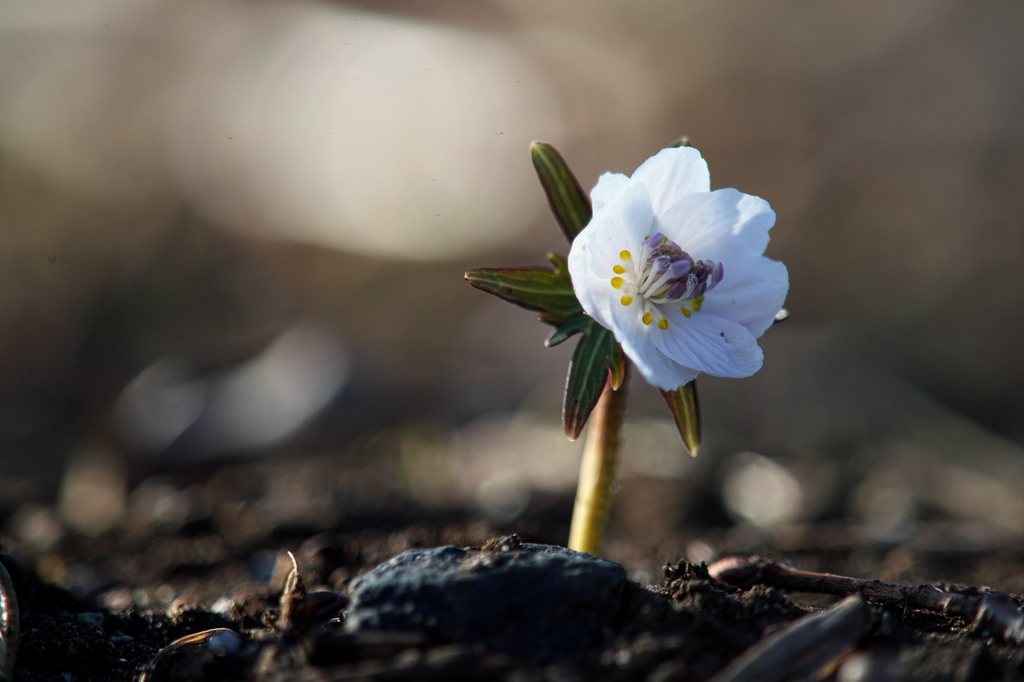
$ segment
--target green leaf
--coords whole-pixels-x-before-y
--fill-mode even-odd
[[[570,243],[589,222],[592,216],[592,207],[588,196],[583,191],[579,183],[560,154],[549,144],[541,142],[533,142],[531,146],[531,154],[534,165],[553,212],[563,232]]]
[[[574,441],[580,434],[599,398],[610,375],[617,356],[621,350],[612,333],[590,318],[586,318],[588,322],[582,330],[583,335],[570,362],[563,403],[563,426],[568,437]]]
[[[671,412],[678,430],[685,446],[692,456],[696,456],[700,447],[702,438],[701,415],[698,393],[695,381],[692,381],[672,391],[660,391]]]
[[[558,265],[565,262],[552,253],[549,257],[558,269],[552,270],[541,268],[475,268],[465,273],[465,277],[474,287],[527,309],[540,312],[539,320],[557,326],[572,316],[581,313],[582,309],[575,295],[567,269]]]

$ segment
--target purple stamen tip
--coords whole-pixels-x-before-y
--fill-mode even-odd
[[[666,298],[673,300],[682,299],[686,293],[687,285],[685,281],[681,281],[671,284],[666,293]]]
[[[693,264],[687,260],[680,260],[672,263],[672,276],[675,278],[681,278],[690,272]]]
[[[643,242],[644,246],[649,248],[654,249],[660,246],[665,238],[663,234],[658,231]]]

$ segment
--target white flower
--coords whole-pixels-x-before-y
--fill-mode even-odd
[[[701,372],[720,377],[748,377],[761,368],[764,356],[756,341],[773,322],[789,291],[786,266],[763,256],[776,215],[765,200],[730,189],[710,191],[709,167],[694,148],[669,148],[649,159],[630,176],[606,173],[591,192],[593,219],[575,239],[567,261],[575,292],[585,311],[613,334],[646,380],[664,390],[672,390],[694,379]]]

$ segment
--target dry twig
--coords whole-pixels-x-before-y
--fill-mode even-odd
[[[1024,643],[1024,616],[1019,605],[1007,594],[995,592],[979,594],[965,594],[940,590],[930,585],[906,586],[874,580],[865,580],[824,573],[805,571],[757,557],[731,557],[717,562],[708,568],[711,576],[721,582],[744,588],[759,584],[796,592],[818,593],[844,596],[857,594],[870,601],[884,604],[908,606],[963,618],[981,628],[989,628],[1008,642],[1019,644]]]

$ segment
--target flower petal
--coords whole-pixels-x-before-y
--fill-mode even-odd
[[[617,300],[609,309],[611,320],[610,328],[626,354],[649,383],[664,390],[673,390],[695,378],[699,374],[699,370],[675,362],[652,343],[652,335],[666,333],[652,326],[643,325],[640,321],[641,308],[638,303],[623,307]]]
[[[660,310],[670,322],[670,329],[651,334],[652,343],[674,362],[715,376],[736,378],[750,376],[759,370],[763,363],[763,355],[753,335],[743,325],[702,311],[686,319],[675,306],[660,306]]]
[[[625,186],[613,204],[606,205],[600,213],[599,218],[603,224],[608,225],[606,229],[614,231],[617,237],[616,241],[631,244],[634,249],[648,236],[652,234],[655,213],[648,189],[640,183],[632,183]],[[610,221],[610,225],[605,221]]]
[[[702,312],[736,322],[746,327],[755,338],[759,337],[773,324],[776,314],[784,304],[789,286],[788,270],[783,263],[760,256],[754,256],[735,248],[736,253],[721,258],[725,269],[725,275],[721,283],[707,295],[703,304]]]
[[[639,248],[644,238],[652,233],[654,218],[648,193],[644,186],[636,184],[625,188],[614,203],[607,205],[595,213],[590,223],[575,239],[570,250],[569,261],[570,272],[575,284],[578,268],[585,263],[598,276],[611,278],[612,267],[620,262],[621,250],[631,250],[639,257]],[[581,258],[584,251],[589,255],[585,258]],[[574,265],[574,254],[578,254]]]
[[[604,173],[599,179],[597,184],[591,191],[590,195],[593,211],[596,213],[601,207],[614,201],[628,185],[630,181],[629,177],[618,173]]]
[[[685,147],[664,149],[643,163],[633,174],[632,180],[643,183],[647,188],[650,195],[655,214],[661,214],[677,201],[680,196],[693,193],[705,193],[710,191],[710,177],[707,163],[696,149]]]
[[[765,201],[755,196],[744,194],[734,189],[724,189],[706,193],[689,194],[678,198],[673,205],[660,214],[656,213],[656,228],[698,259],[725,260],[714,251],[718,245],[729,241],[741,244],[750,252],[759,255],[763,254],[769,240],[769,231],[775,221],[775,213]]]
[[[632,347],[622,344],[623,350],[637,369],[649,384],[666,391],[672,391],[692,381],[701,373],[697,370],[674,363],[652,346]]]
[[[577,297],[585,312],[606,328],[611,330],[618,335],[615,331],[612,312],[615,306],[622,307],[619,301],[621,294],[611,286],[610,278],[601,276],[593,271],[597,268],[592,264],[593,260],[585,243],[577,249],[578,237],[570,253],[569,268]]]
[[[729,189],[711,192],[707,164],[697,151],[688,147],[664,150],[644,163],[630,178],[619,174],[604,174],[591,194],[594,213],[591,222],[574,241],[569,257],[569,269],[577,297],[587,313],[611,332],[648,382],[664,390],[674,390],[703,372],[722,377],[746,377],[758,371],[764,360],[756,339],[771,325],[788,292],[788,274],[784,265],[763,257],[776,216],[768,204],[760,198]],[[675,305],[658,306],[669,322],[668,330],[642,324],[643,296],[636,296],[630,305],[622,306],[622,292],[611,286],[613,267],[621,262],[620,251],[628,250],[638,257],[643,239],[659,231],[694,258],[723,264],[725,278],[706,296],[701,310],[686,318]]]
[[[633,211],[628,207],[623,207],[621,202],[617,202],[608,209],[596,214],[589,225],[574,239],[567,261],[570,275],[577,298],[586,312],[603,326],[614,331],[611,313],[613,305],[621,307],[619,300],[622,294],[611,285],[611,279],[614,275],[613,267],[620,261],[619,253],[624,249],[631,248],[634,240],[630,239],[629,231],[622,222]],[[652,219],[646,197],[646,192],[642,192],[642,201],[635,207],[637,215],[649,223]],[[642,210],[646,203],[647,211]]]

